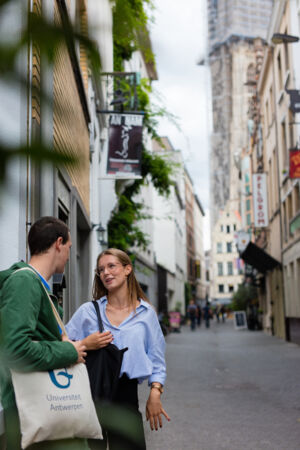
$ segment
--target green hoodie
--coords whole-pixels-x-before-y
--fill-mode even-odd
[[[13,265],[7,270],[0,272],[0,356],[1,360],[0,367],[0,379],[1,401],[5,414],[8,410],[10,415],[16,412],[15,398],[9,368],[25,372],[32,371],[41,371],[55,369],[72,365],[77,361],[77,351],[71,343],[62,341],[60,332],[47,295],[38,276],[30,271],[25,270],[13,273],[23,267],[29,267],[27,263],[21,262]],[[73,440],[55,441],[48,441],[29,448],[74,449],[88,449],[86,441],[77,439]],[[54,304],[58,310],[58,304],[57,299],[53,298]],[[69,447],[66,443],[71,442]]]

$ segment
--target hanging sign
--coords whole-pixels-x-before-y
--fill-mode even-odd
[[[143,115],[125,114],[111,114],[110,118],[109,137],[108,159],[107,162],[107,174],[140,176],[141,172],[142,137],[143,131]]]
[[[298,150],[290,150],[289,155],[290,160],[289,163],[289,177],[292,178],[300,178],[300,149]]]
[[[300,91],[298,90],[286,90],[286,91],[290,96],[290,108],[293,113],[297,113],[300,112]]]
[[[266,173],[257,173],[253,175],[253,196],[254,218],[254,226],[259,228],[268,226],[268,207],[267,202]]]
[[[249,233],[243,230],[240,230],[234,234],[234,240],[237,247],[239,253],[241,253],[244,251],[248,244],[250,240],[250,236]]]

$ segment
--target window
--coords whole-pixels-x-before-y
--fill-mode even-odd
[[[192,258],[189,258],[189,275],[192,277],[194,277],[194,263]]]
[[[227,235],[228,234],[230,233],[230,225],[227,225],[226,228]]]
[[[282,146],[283,162],[284,166],[287,166],[287,148],[286,131],[286,125],[284,120],[281,124],[281,140]]]
[[[222,253],[222,243],[218,242],[220,243],[217,243],[217,253]]]
[[[284,239],[286,243],[288,238],[287,233],[287,219],[286,202],[287,201],[283,202],[283,219],[282,217],[283,223],[283,229]]]
[[[285,70],[286,72],[289,68],[289,52],[288,45],[285,41],[283,48],[284,47]],[[284,34],[289,34],[287,28],[284,32]]]
[[[251,207],[250,199],[247,199],[246,202],[246,211],[250,211]]]
[[[297,214],[300,210],[300,184],[296,185],[295,185],[293,190],[294,194],[295,204],[295,214]]]
[[[227,253],[231,253],[232,251],[232,243],[230,242],[228,242],[226,243]]]
[[[195,264],[196,278],[200,279],[201,277],[201,267],[200,262],[201,261],[197,260],[196,259]]]
[[[218,289],[219,293],[224,293],[224,286],[225,285],[221,284],[219,286],[218,284]]]
[[[283,88],[282,70],[281,57],[280,53],[279,52],[277,59],[278,78],[279,86],[280,90],[284,89]]]
[[[229,275],[233,275],[233,263],[231,262],[227,262],[227,274]]]
[[[227,286],[229,287],[229,291],[230,293],[234,292],[234,286],[232,285]]]
[[[218,272],[218,276],[223,276],[223,264],[222,262],[218,262],[217,265]]]
[[[235,223],[233,226],[233,230],[236,231],[237,228]]]
[[[294,126],[293,124],[295,120],[293,114],[291,110],[289,110],[289,138],[290,142],[289,143],[289,147],[291,148],[295,147],[294,141],[295,143],[294,132]]]
[[[247,222],[247,226],[248,224],[250,227],[251,223],[251,214],[247,214],[246,218]]]
[[[222,233],[224,228],[223,225],[220,226],[220,230]]]

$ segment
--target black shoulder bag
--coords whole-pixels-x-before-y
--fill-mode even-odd
[[[116,345],[110,343],[106,347],[88,351],[86,359],[86,365],[90,381],[92,396],[94,400],[104,400],[109,401],[113,400],[116,393],[124,352],[128,350],[128,348],[119,349]],[[98,303],[96,301],[92,301],[95,308],[98,320],[99,330],[102,333],[104,329]]]

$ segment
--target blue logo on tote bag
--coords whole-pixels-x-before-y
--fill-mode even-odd
[[[71,379],[73,378],[73,375],[70,375],[67,371],[67,369],[64,369],[56,374],[56,376],[53,370],[49,371],[50,378],[53,384],[57,387],[63,389],[65,389],[69,387],[71,383]],[[59,380],[58,378],[59,376]]]

